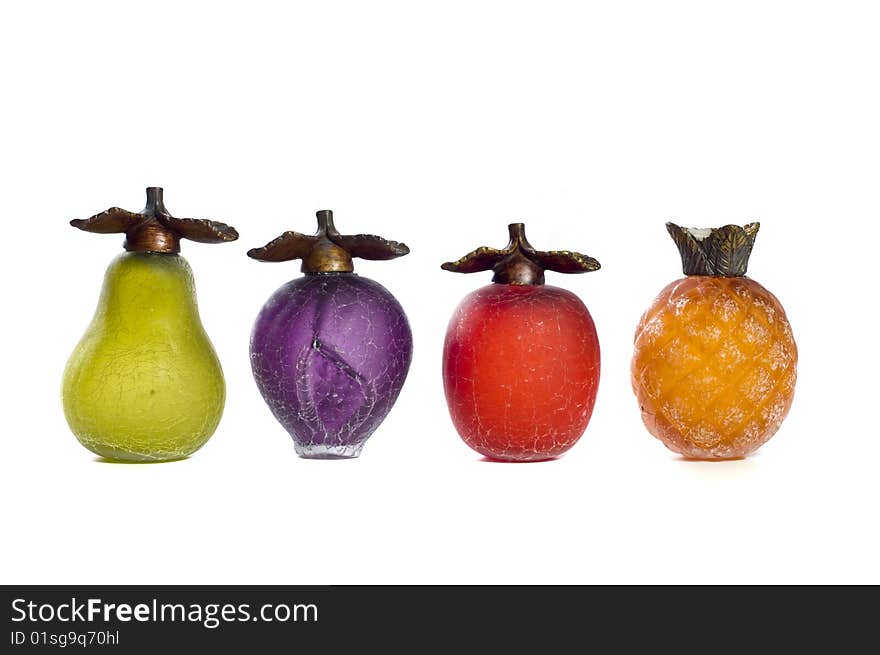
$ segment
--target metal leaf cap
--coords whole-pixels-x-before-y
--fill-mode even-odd
[[[279,262],[299,259],[303,261],[301,272],[311,273],[352,272],[354,269],[352,259],[356,257],[369,260],[390,260],[407,254],[411,251],[405,244],[388,240],[378,236],[366,234],[348,235],[340,234],[333,223],[333,212],[329,210],[321,210],[316,213],[318,228],[314,235],[307,235],[293,231],[288,231],[262,247],[249,250],[247,255],[256,260],[268,262]]]
[[[566,274],[583,273],[598,270],[601,266],[596,259],[577,252],[569,251],[538,251],[527,241],[524,223],[513,223],[508,225],[510,243],[503,249],[481,247],[469,253],[457,261],[442,263],[441,268],[446,271],[462,273],[471,273],[489,270],[494,271],[493,280],[496,283],[518,285],[544,285],[544,271],[549,270]]]
[[[100,234],[125,233],[126,238],[124,246],[127,251],[140,252],[171,253],[175,254],[180,252],[180,239],[184,238],[201,243],[218,243],[234,241],[240,236],[233,227],[220,222],[203,219],[179,218],[172,216],[164,206],[162,187],[148,187],[146,191],[147,201],[145,208],[140,212],[132,212],[118,207],[114,207],[85,219],[76,219],[69,222],[72,226],[85,231]]]
[[[746,274],[748,262],[761,223],[755,222],[742,226],[728,225],[718,228],[684,228],[667,221],[666,226],[680,253],[684,274],[723,277],[740,277]]]

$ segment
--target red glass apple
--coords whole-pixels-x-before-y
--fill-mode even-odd
[[[573,292],[544,284],[544,270],[566,273],[582,273],[599,269],[599,262],[582,254],[566,251],[541,252],[534,249],[526,238],[523,223],[509,225],[510,242],[504,250],[481,247],[457,261],[443,264],[443,270],[465,273],[493,270],[493,283],[466,296],[455,311],[448,326],[443,356],[443,373],[445,393],[452,420],[462,439],[473,449],[491,459],[506,461],[537,461],[557,457],[571,448],[583,434],[593,412],[600,374],[600,349],[594,322],[584,303]]]

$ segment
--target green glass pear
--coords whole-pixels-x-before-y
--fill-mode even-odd
[[[98,306],[92,321],[69,360],[63,378],[62,397],[65,416],[73,433],[86,448],[108,459],[143,462],[168,461],[183,458],[198,450],[217,429],[225,403],[225,382],[219,360],[201,322],[197,306],[194,279],[189,265],[179,253],[180,238],[209,243],[232,241],[239,237],[233,227],[213,221],[174,218],[164,207],[161,187],[147,188],[147,206],[139,214],[114,207],[85,220],[71,221],[72,226],[95,233],[126,233],[125,252],[117,257],[107,270]]]

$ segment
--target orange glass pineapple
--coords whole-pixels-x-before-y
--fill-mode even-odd
[[[667,227],[680,252],[686,277],[667,285],[643,316],[635,333],[635,351],[632,363],[632,384],[647,429],[673,451],[693,459],[735,459],[752,453],[776,433],[792,404],[796,378],[797,349],[785,311],[775,296],[745,274],[759,224],[729,225],[716,229],[683,228],[668,222]]]

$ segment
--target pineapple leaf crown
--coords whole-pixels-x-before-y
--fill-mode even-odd
[[[685,275],[695,275],[725,277],[741,277],[746,274],[748,262],[760,225],[757,221],[743,226],[728,225],[718,228],[684,228],[668,221],[666,226],[681,255],[683,271]]]

